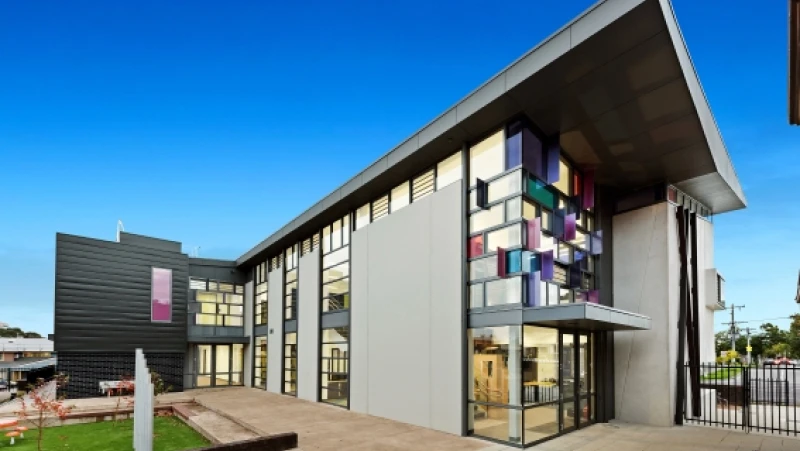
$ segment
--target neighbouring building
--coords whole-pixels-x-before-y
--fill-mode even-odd
[[[58,233],[56,256],[55,333],[59,370],[70,374],[69,396],[96,396],[99,383],[133,370],[134,348],[143,347],[151,367],[176,389],[244,385],[443,431],[525,446],[598,422],[617,419],[666,426],[682,416],[683,400],[698,393],[697,377],[684,378],[684,362],[693,367],[714,358],[713,314],[724,305],[724,283],[714,264],[712,216],[746,207],[744,196],[668,0],[604,0],[592,7],[316,204],[234,261],[189,258],[179,243],[121,232],[117,243]],[[264,193],[250,193],[256,205]]]
[[[46,338],[9,338],[1,337],[0,342],[0,380],[11,382],[28,381],[31,374],[34,376],[51,374],[56,362],[54,355],[54,345],[52,341]]]

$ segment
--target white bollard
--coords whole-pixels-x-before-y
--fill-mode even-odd
[[[153,409],[154,389],[150,373],[142,349],[136,349],[135,361],[134,396],[134,418],[133,447],[135,451],[152,451],[153,447]]]

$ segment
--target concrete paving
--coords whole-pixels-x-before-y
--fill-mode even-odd
[[[299,448],[304,451],[317,450],[395,451],[406,450],[454,451],[459,450],[480,450],[489,446],[486,441],[456,436],[416,426],[352,412],[342,408],[269,393],[257,389],[243,388],[212,389],[191,391],[196,402],[216,412],[242,422],[248,427],[266,435],[287,432],[298,432]]]
[[[782,437],[711,428],[690,426],[663,428],[616,422],[605,424],[597,424],[540,444],[531,449],[538,451],[720,451],[800,451],[800,439],[792,437]],[[481,451],[509,451],[516,448],[496,445]]]

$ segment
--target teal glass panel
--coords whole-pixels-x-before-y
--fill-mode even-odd
[[[516,273],[522,271],[522,250],[515,250],[507,253],[507,273]]]
[[[545,184],[533,178],[529,178],[528,183],[528,194],[539,203],[549,209],[555,209],[556,197]]]

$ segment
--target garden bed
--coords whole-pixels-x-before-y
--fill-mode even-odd
[[[94,451],[119,451],[132,450],[132,440],[133,424],[132,420],[118,420],[49,427],[44,430],[43,443],[43,451],[63,450]],[[196,431],[179,419],[172,416],[159,416],[154,418],[154,432],[153,451],[180,451],[200,448],[210,445],[209,441]],[[0,449],[6,449],[18,451],[33,451],[37,449],[36,439],[38,431],[30,430],[26,434],[24,439],[17,438],[15,445],[11,446],[8,439],[0,434]]]

